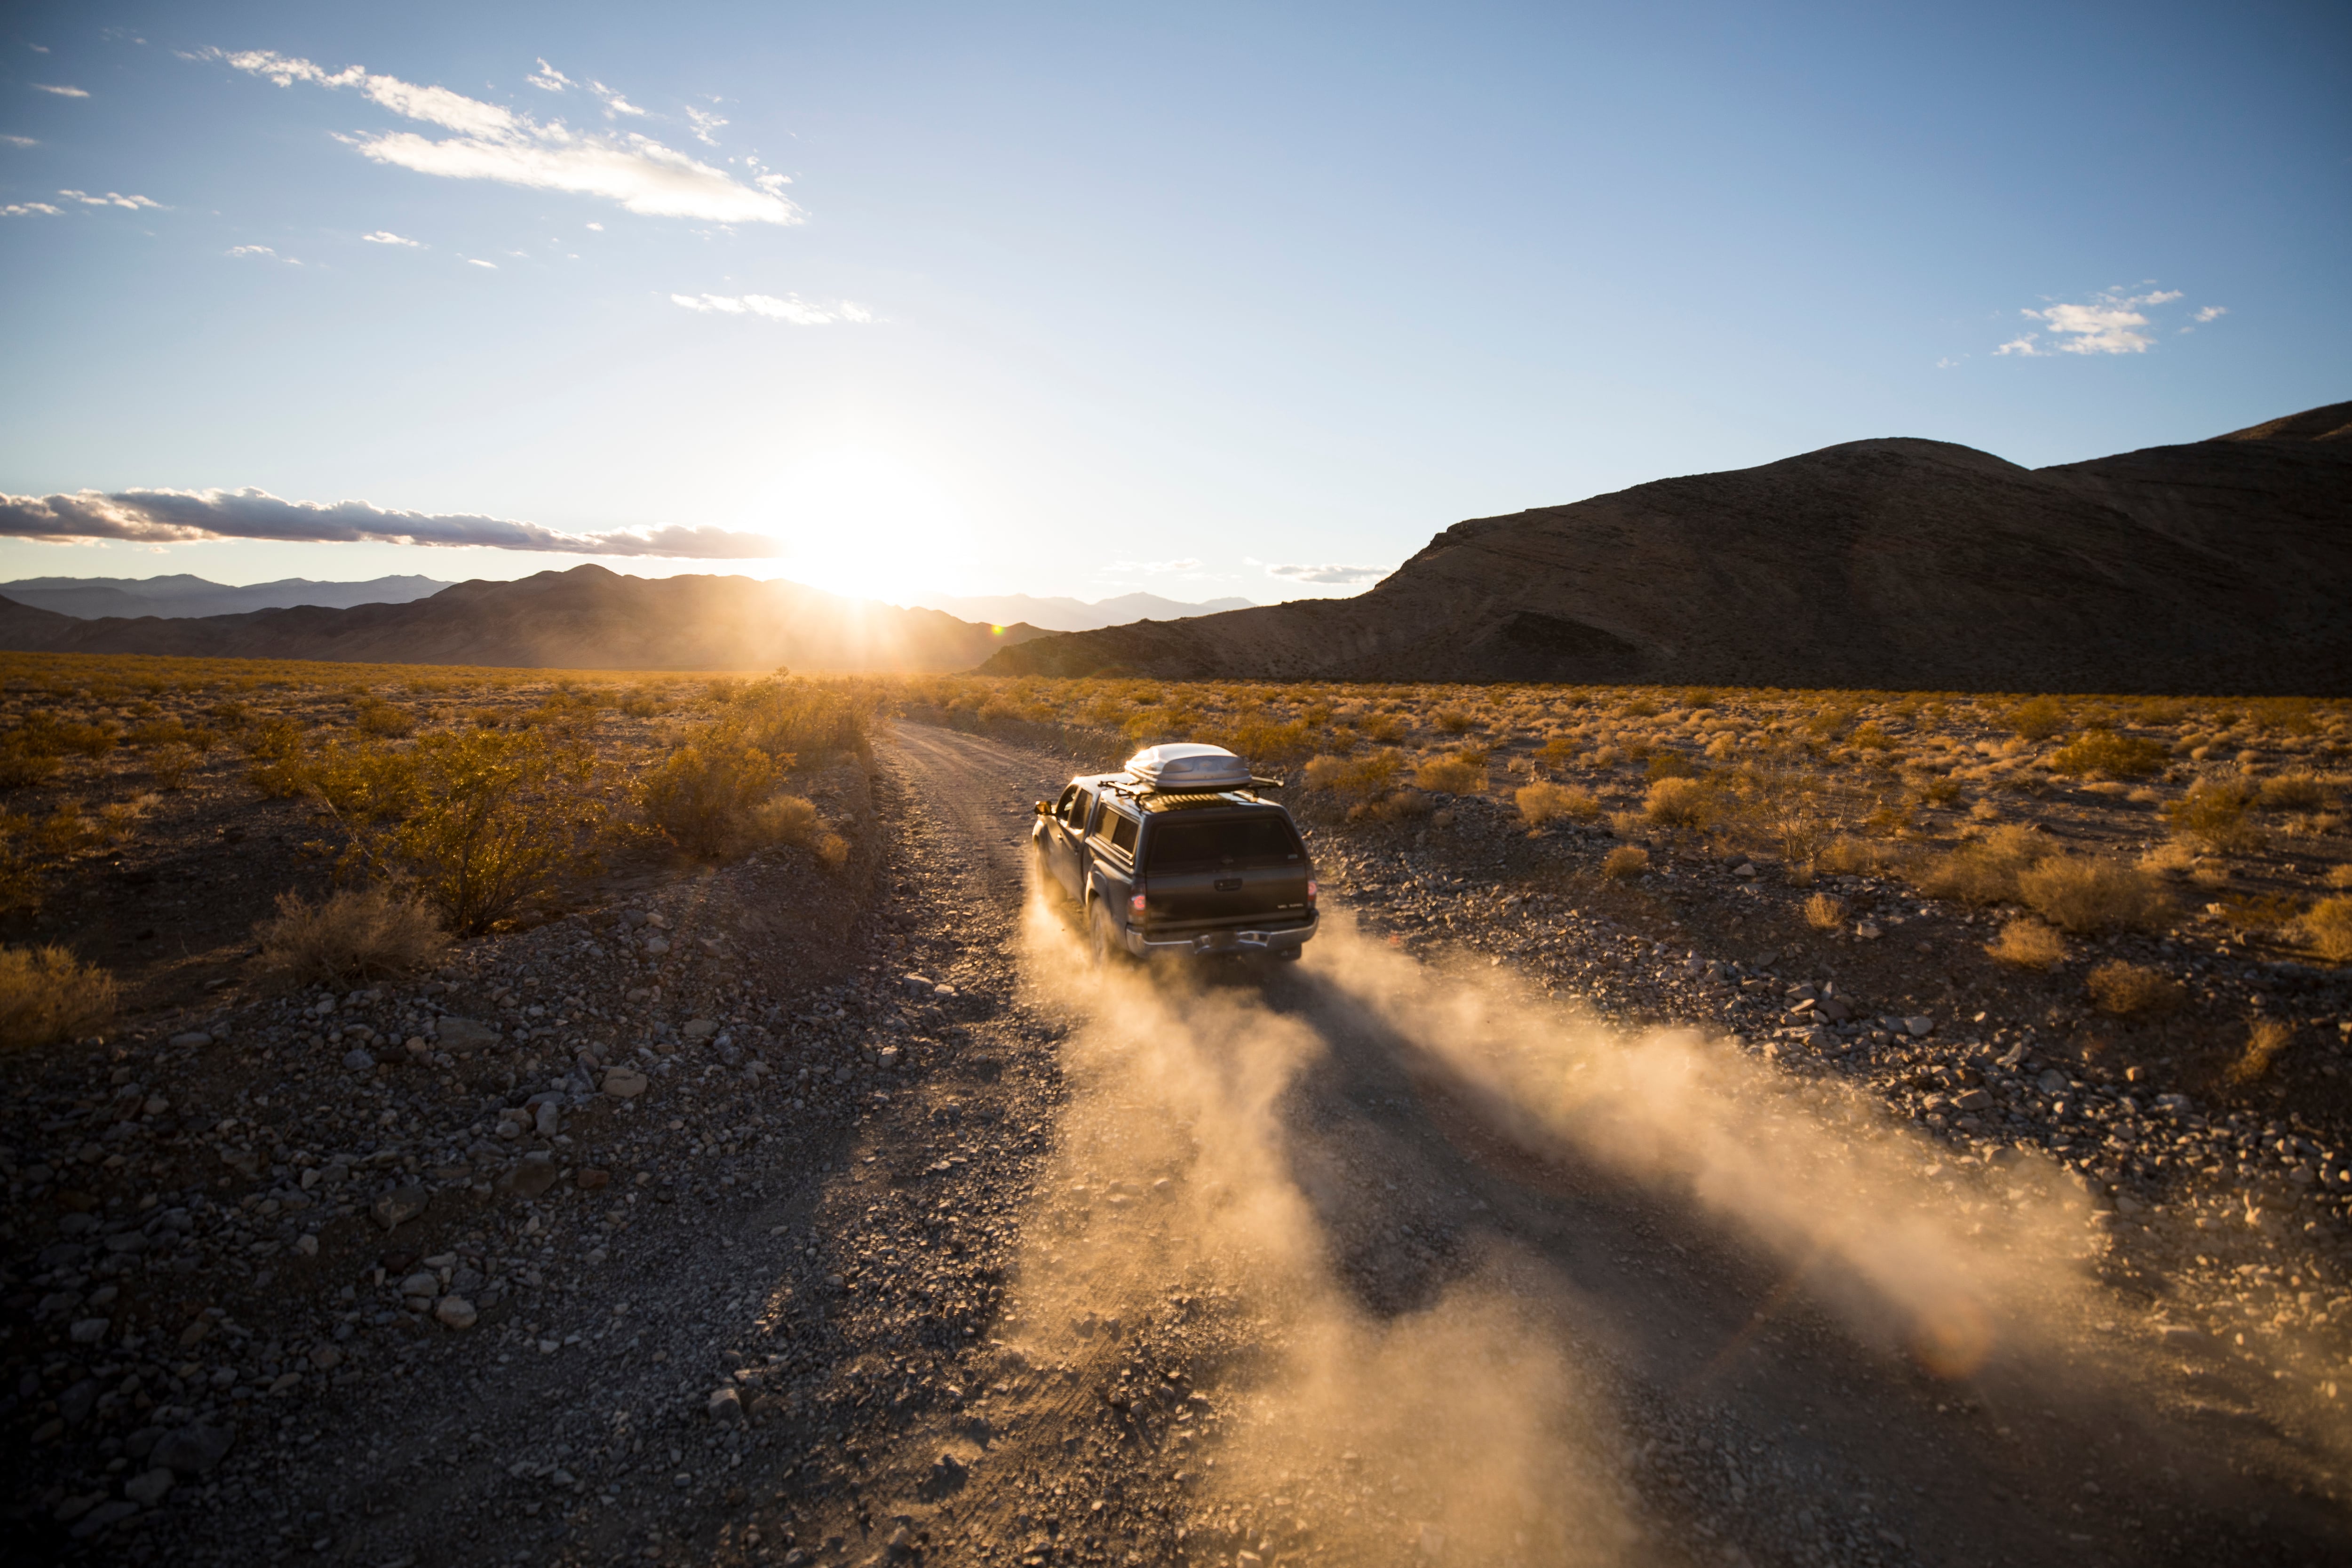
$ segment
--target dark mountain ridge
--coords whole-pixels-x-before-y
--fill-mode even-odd
[[[1159,678],[1615,681],[1976,690],[2222,691],[2333,695],[2352,690],[2352,404],[2337,404],[2208,440],[2032,470],[1963,446],[1911,437],[1854,441],[1748,469],[1663,479],[1576,503],[1456,523],[1367,594],[1040,638],[992,657],[988,674],[1133,672]]]

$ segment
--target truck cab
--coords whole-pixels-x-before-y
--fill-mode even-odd
[[[1038,802],[1031,843],[1041,883],[1080,905],[1097,953],[1184,958],[1260,956],[1296,961],[1318,928],[1319,890],[1302,836],[1286,808],[1264,795],[1280,781],[1254,777],[1244,760],[1221,747],[1184,744],[1150,747],[1135,754],[1118,773],[1075,776],[1054,802]]]

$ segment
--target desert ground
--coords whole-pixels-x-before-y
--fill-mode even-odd
[[[1665,689],[647,676],[16,655],[0,662],[6,708],[5,1394],[11,1555],[84,1563],[2322,1563],[2351,1552],[2352,1238],[2347,1127],[2350,709],[2340,702]],[[1143,742],[1215,740],[1285,773],[1325,888],[1326,928],[1295,970],[1177,974],[1087,964],[1069,916],[1026,877],[1030,802]]]

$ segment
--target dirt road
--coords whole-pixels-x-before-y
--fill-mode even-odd
[[[562,1100],[566,1160],[595,1156],[631,1198],[552,1186],[529,1201],[453,1175],[425,1216],[390,1235],[411,1260],[384,1273],[383,1237],[350,1206],[317,1233],[317,1275],[256,1273],[215,1321],[267,1365],[162,1368],[188,1429],[235,1430],[235,1447],[145,1503],[126,1490],[159,1441],[50,1435],[27,1484],[49,1489],[21,1544],[37,1555],[142,1562],[530,1563],[2315,1563],[2352,1558],[2341,1494],[2347,1433],[2109,1293],[2084,1264],[2100,1242],[2074,1187],[2032,1162],[1958,1162],[1847,1088],[1790,1077],[1693,1034],[1614,1032],[1463,955],[1422,963],[1333,915],[1304,963],[1269,974],[1163,975],[1089,968],[1069,919],[1024,879],[1028,805],[1067,776],[1068,758],[902,724],[881,761],[877,911],[851,934],[863,965],[821,990],[740,963],[727,935],[761,884],[719,873],[676,891],[655,942],[562,979],[581,1005],[647,1032],[642,1095]],[[415,1253],[449,1246],[458,1272],[508,1251],[509,1300],[466,1329],[400,1295]],[[467,963],[523,993],[553,950],[492,941]],[[285,1377],[305,1312],[336,1329],[333,1374]],[[773,1026],[667,1025],[666,1004]],[[383,1101],[414,1131],[437,1101]],[[53,1351],[51,1387],[86,1374]],[[480,1114],[453,1086],[449,1117]]]

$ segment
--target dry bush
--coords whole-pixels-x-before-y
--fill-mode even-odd
[[[1402,719],[1394,712],[1380,711],[1366,716],[1359,726],[1360,732],[1369,740],[1381,744],[1394,744],[1405,738],[1407,727]]]
[[[1577,755],[1581,744],[1573,735],[1557,734],[1548,739],[1536,756],[1545,766],[1557,767],[1566,765]]]
[[[1565,786],[1547,782],[1537,782],[1517,790],[1515,800],[1523,819],[1536,826],[1555,819],[1589,820],[1600,815],[1600,803],[1590,791],[1575,786]]]
[[[1603,861],[1602,872],[1605,877],[1614,879],[1630,879],[1643,875],[1649,869],[1650,858],[1648,851],[1640,846],[1624,845],[1612,850]]]
[[[762,843],[808,845],[816,840],[823,825],[814,803],[800,795],[778,795],[758,803],[747,812],[745,837]]]
[[[782,773],[772,756],[744,741],[720,736],[706,736],[681,745],[639,777],[634,787],[635,798],[648,825],[688,855],[717,858],[742,847],[755,810],[772,795]]]
[[[260,725],[245,743],[250,763],[247,779],[267,799],[289,798],[302,794],[305,787],[306,742],[302,728],[289,719],[276,719]]]
[[[259,950],[256,963],[261,973],[284,984],[337,984],[352,979],[397,974],[423,966],[443,952],[449,941],[431,906],[413,892],[373,884],[359,889],[337,889],[315,905],[293,891],[278,896],[276,915],[254,928]]]
[[[2142,869],[2154,874],[2177,877],[2186,875],[2195,864],[2196,853],[2188,846],[2176,840],[2158,845],[2141,856],[2138,864]]]
[[[2067,717],[2064,706],[2054,697],[2042,696],[2031,699],[2010,709],[2003,716],[2004,721],[2021,739],[2036,742],[2048,739],[2065,727]]]
[[[1824,893],[1814,893],[1807,900],[1803,909],[1807,923],[1815,930],[1831,931],[1839,929],[1844,921],[1847,907],[1844,900]]]
[[[2205,780],[2193,784],[2185,797],[2171,804],[2165,812],[2175,834],[2198,838],[2220,849],[2245,849],[2260,844],[2260,835],[2247,818],[2254,797],[2249,788],[2239,783]]]
[[[1465,710],[1458,708],[1447,708],[1437,710],[1433,716],[1433,721],[1438,729],[1448,734],[1458,735],[1465,733],[1474,724],[1473,717]]]
[[[2284,1020],[2263,1017],[2251,1021],[2247,1042],[2241,1056],[2229,1068],[2229,1078],[2242,1084],[2255,1082],[2266,1076],[2279,1056],[2293,1040],[2293,1027]]]
[[[1311,758],[1305,766],[1304,780],[1308,788],[1328,791],[1350,803],[1370,801],[1392,787],[1402,763],[1394,752],[1382,751],[1345,758],[1327,755]]]
[[[1644,767],[1645,777],[1651,781],[1694,777],[1700,772],[1690,760],[1678,752],[1669,749],[1660,749],[1650,753]]]
[[[2159,771],[2168,760],[2164,747],[2143,737],[2121,735],[2104,728],[2088,730],[2055,752],[2049,763],[2053,771],[2068,775],[2096,774],[2116,779],[2144,776]]]
[[[128,843],[133,837],[137,823],[160,803],[160,796],[147,792],[126,801],[107,804],[100,812],[100,833],[108,844],[119,847]]]
[[[1350,821],[1372,820],[1393,823],[1427,816],[1431,813],[1432,804],[1428,796],[1416,789],[1403,787],[1375,801],[1361,803],[1350,808],[1348,815]]]
[[[1707,786],[1693,777],[1669,776],[1651,784],[1644,798],[1644,813],[1651,821],[1666,826],[1699,826],[1715,816],[1715,802]]]
[[[2332,794],[2325,782],[2308,770],[2279,774],[2262,782],[2259,791],[2260,805],[2269,810],[2312,812],[2325,810],[2332,802]]]
[[[2012,826],[1997,830],[1985,840],[1965,845],[1926,862],[1916,879],[1922,889],[1934,895],[1983,905],[2018,900],[2020,875],[2052,852],[2044,840],[2029,827]]]
[[[1874,875],[1889,869],[1897,858],[1892,848],[1853,835],[1839,835],[1830,839],[1819,848],[1811,864],[1822,873],[1848,875]]]
[[[837,833],[826,832],[819,836],[813,848],[821,865],[829,871],[837,871],[846,864],[850,852],[850,847],[845,839]]]
[[[2352,962],[2352,896],[2335,896],[2319,900],[2295,922],[2296,932],[2324,958],[2332,963]]]
[[[1422,763],[1416,770],[1414,783],[1423,791],[1463,795],[1482,793],[1487,788],[1488,775],[1485,765],[1463,756],[1455,755],[1434,758]]]
[[[2099,1011],[2116,1016],[2159,1016],[2176,1010],[2187,998],[2184,986],[2154,968],[2113,959],[2092,969],[2085,983],[2094,1004]]]
[[[61,760],[57,754],[30,750],[17,742],[16,732],[0,740],[0,788],[26,787],[45,783],[62,768]]]
[[[2040,920],[2027,918],[2009,921],[1994,942],[1983,950],[1997,961],[2015,967],[2052,970],[2064,963],[2070,952],[2063,934]]]
[[[184,791],[200,759],[193,748],[177,741],[156,745],[147,753],[147,771],[160,789],[172,792]]]
[[[2021,871],[2016,879],[2021,900],[2064,931],[2084,933],[2112,930],[2150,930],[2166,924],[2173,912],[2172,901],[2158,879],[2132,867],[2102,858],[2054,855]]]
[[[92,1035],[104,1027],[114,1015],[117,1000],[115,982],[103,969],[79,962],[63,946],[47,945],[37,948],[0,948],[0,1047],[35,1047]]]
[[[1613,768],[1626,760],[1626,752],[1616,745],[1604,745],[1596,749],[1591,755],[1591,765],[1596,768]]]

